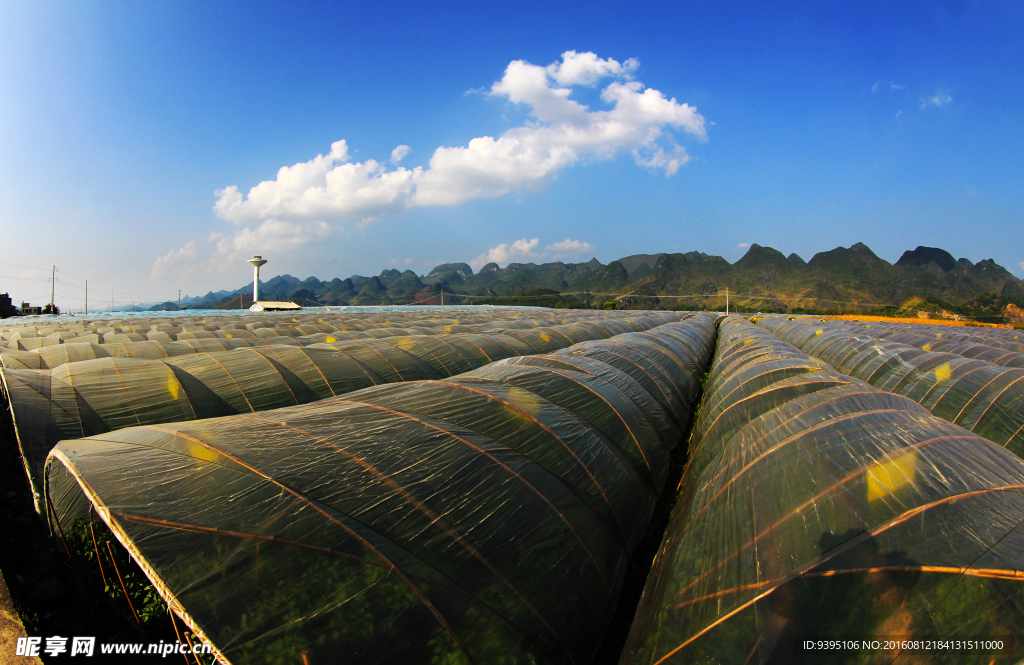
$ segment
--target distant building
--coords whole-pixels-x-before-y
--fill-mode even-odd
[[[20,310],[22,316],[35,315],[41,315],[43,308],[41,307],[34,307],[30,306],[28,302],[22,302]]]
[[[9,294],[5,293],[0,294],[0,318],[6,318],[18,315],[18,310],[14,307]]]
[[[291,302],[265,301],[258,301],[249,307],[249,311],[255,312],[270,311],[284,311],[299,310],[303,307]]]

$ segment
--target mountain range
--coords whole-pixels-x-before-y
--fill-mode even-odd
[[[1021,305],[1024,298],[1024,282],[989,258],[975,264],[941,249],[921,246],[905,252],[894,265],[882,259],[863,243],[818,253],[807,262],[795,253],[786,256],[773,248],[752,244],[742,258],[731,264],[722,257],[699,252],[630,255],[604,265],[595,258],[583,263],[510,263],[503,268],[491,262],[475,273],[467,263],[445,263],[423,275],[389,268],[372,277],[357,275],[324,281],[312,276],[302,280],[287,274],[260,283],[260,300],[292,300],[312,305],[370,305],[439,302],[442,291],[450,303],[516,302],[520,305],[555,297],[561,305],[598,306],[613,300],[619,307],[694,309],[724,309],[727,296],[731,306],[743,311],[812,311],[892,308],[912,297],[952,307],[967,306],[985,293]],[[252,283],[237,289],[182,299],[189,308],[237,308],[251,305]],[[175,304],[165,303],[154,308],[175,308]]]

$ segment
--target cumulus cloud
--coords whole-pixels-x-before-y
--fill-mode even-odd
[[[596,248],[587,242],[567,238],[563,241],[549,245],[544,248],[547,258],[555,260],[566,258],[583,258],[589,255],[592,255]]]
[[[488,250],[468,263],[475,271],[488,263],[494,262],[503,267],[509,263],[514,262],[532,261],[540,258],[540,254],[535,251],[539,244],[539,238],[528,240],[524,238],[510,244],[504,243]]]
[[[509,63],[501,80],[493,83],[487,95],[524,107],[533,118],[527,125],[512,128],[498,136],[479,136],[461,147],[440,146],[433,152],[427,167],[390,169],[373,159],[352,163],[345,140],[334,142],[329,153],[279,170],[276,179],[262,182],[245,194],[235,185],[218,190],[214,211],[220,218],[243,225],[272,219],[296,222],[303,220],[373,220],[412,206],[450,206],[478,198],[502,196],[514,190],[545,185],[564,168],[587,156],[603,160],[623,151],[632,152],[639,165],[673,175],[690,158],[677,142],[678,134],[687,134],[703,142],[707,137],[704,118],[692,107],[632,79],[640,63],[632,58],[622,63],[587,52],[566,51],[559,61],[543,67],[520,60]],[[609,108],[595,111],[571,98],[574,86],[593,87],[607,81],[599,97]],[[392,151],[391,162],[395,165],[409,154],[409,147],[401,144]]]
[[[633,154],[637,164],[652,170],[664,169],[666,178],[675,174],[681,166],[692,159],[681,146],[677,146],[671,150],[667,151],[659,147],[652,152],[639,150],[634,150]]]
[[[541,186],[556,176],[558,172],[586,155],[605,160],[624,150],[632,151],[641,165],[674,174],[688,158],[684,148],[677,144],[673,129],[706,141],[705,120],[696,109],[628,78],[637,62],[628,60],[626,65],[571,51],[564,54],[562,62],[544,68],[519,60],[509,64],[502,79],[492,85],[490,95],[526,106],[536,122],[509,130],[497,138],[487,136],[472,139],[466,147],[439,147],[434,153],[427,169],[420,174],[412,200],[413,205],[453,205],[476,198],[501,196],[519,188]],[[601,91],[601,100],[612,107],[608,110],[593,111],[571,98],[571,87],[560,87],[560,81],[576,85],[590,85],[607,76],[618,76]]]
[[[514,262],[522,262],[551,261],[582,258],[593,253],[596,247],[587,242],[567,238],[563,241],[550,244],[539,250],[540,242],[539,237],[528,240],[523,238],[510,244],[502,243],[488,250],[469,262],[470,266],[476,271],[487,264],[493,262],[502,267]]]
[[[330,153],[318,156],[309,161],[279,168],[276,180],[262,182],[250,190],[246,197],[234,185],[215,192],[218,198],[213,210],[220,218],[240,224],[269,220],[352,219],[375,215],[404,207],[420,169],[408,170],[401,166],[391,171],[372,159],[359,163],[349,163],[347,141],[341,140],[332,144]]]
[[[389,260],[389,264],[395,266],[408,266],[414,264],[414,259],[410,258],[402,259],[394,258]]]
[[[691,106],[634,80],[640,63],[632,58],[622,62],[587,52],[566,51],[558,61],[543,67],[521,60],[512,61],[491,88],[471,91],[524,108],[531,119],[496,136],[478,136],[462,146],[440,146],[433,151],[426,166],[404,167],[398,164],[412,152],[408,145],[396,145],[386,163],[372,159],[353,161],[346,140],[333,142],[328,153],[279,169],[274,179],[262,181],[245,192],[234,184],[215,191],[214,213],[237,227],[234,233],[212,233],[206,240],[214,247],[214,260],[228,261],[272,249],[286,252],[325,239],[346,225],[357,230],[388,216],[413,207],[458,205],[469,200],[501,196],[515,191],[544,188],[562,170],[584,159],[599,160],[630,153],[638,166],[671,177],[691,158],[679,142],[684,135],[701,142],[707,140],[706,120]],[[524,240],[488,251],[512,260],[528,260],[535,256],[571,256],[569,248],[540,252]],[[600,88],[601,109],[592,109],[571,97],[576,89]],[[168,269],[173,256],[159,258],[159,271]]]
[[[390,161],[394,164],[398,164],[407,156],[411,149],[409,145],[400,145],[392,150]]]
[[[890,90],[898,91],[899,90],[903,90],[905,87],[905,85],[898,84],[890,82],[889,86]]]
[[[223,274],[237,272],[238,266],[252,256],[273,251],[276,257],[284,258],[309,245],[322,242],[330,238],[338,230],[325,222],[302,223],[270,219],[256,226],[243,228],[231,235],[215,232],[208,235],[205,247],[192,242],[157,259],[153,264],[151,278],[156,279],[169,274],[184,276]]]
[[[1020,261],[1018,265],[1023,272],[1024,270],[1024,261]]]
[[[151,278],[156,279],[178,270],[188,268],[196,262],[197,254],[197,249],[195,241],[191,241],[177,250],[171,250],[166,254],[156,259],[152,267]]]
[[[318,241],[324,241],[332,235],[335,229],[323,221],[308,225],[274,219],[268,219],[255,228],[247,227],[233,235],[222,237],[216,241],[216,262],[235,263],[247,259],[252,255],[266,252],[271,247],[275,252],[286,255],[291,251]]]
[[[737,245],[738,250],[739,249],[745,249],[750,247],[752,245],[749,243],[742,243],[742,242]]]
[[[571,50],[562,54],[562,62],[548,65],[545,69],[549,77],[558,84],[564,86],[576,85],[595,86],[600,79],[611,76],[620,76],[626,78],[631,78],[633,73],[639,66],[639,61],[632,57],[621,64],[613,59],[600,59],[592,52],[580,53]]]
[[[936,108],[941,108],[950,105],[953,101],[953,99],[947,91],[939,91],[930,98],[922,99],[921,104],[921,109]]]

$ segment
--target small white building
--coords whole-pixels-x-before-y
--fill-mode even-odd
[[[253,312],[276,311],[285,311],[300,310],[303,308],[295,303],[284,301],[257,301],[250,306],[249,311]]]

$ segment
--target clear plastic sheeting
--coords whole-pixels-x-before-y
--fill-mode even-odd
[[[767,317],[757,322],[804,351],[828,363],[841,372],[863,380],[880,389],[902,395],[919,403],[935,415],[955,423],[1024,457],[1024,369],[996,365],[986,360],[964,357],[957,354],[926,349],[864,335],[853,335],[845,325],[802,321],[788,321]]]
[[[645,588],[622,658],[621,663],[970,663],[1017,662],[998,657],[997,650],[911,652],[879,649],[801,650],[804,640],[934,639],[949,636],[993,636],[1019,645],[1024,635],[1024,557],[1024,461],[992,443],[931,414],[912,400],[879,390],[841,373],[739,317],[726,317],[719,325],[719,341],[676,505]]]
[[[669,451],[677,444],[681,423],[624,370],[572,353],[572,346],[550,367],[537,357],[495,363],[453,378],[381,385],[306,405],[245,415],[125,429],[83,439],[63,441],[51,452],[45,472],[53,531],[67,531],[77,520],[102,519],[131,553],[172,608],[227,663],[587,663],[592,657],[612,616],[632,550],[650,519]],[[712,316],[701,314],[660,327],[658,339],[633,334],[616,348],[639,361],[633,372],[649,373],[658,362],[660,377],[689,376],[679,392],[695,396],[714,344]],[[658,356],[625,352],[657,346],[665,350]]]
[[[53,369],[64,363],[110,356],[154,359],[272,344],[299,346],[350,339],[488,332],[506,325],[518,330],[573,325],[551,333],[561,340],[581,341],[594,338],[575,331],[579,328],[600,331],[599,336],[607,337],[609,325],[613,334],[642,330],[632,322],[634,317],[659,316],[665,322],[679,319],[670,314],[647,312],[607,312],[535,310],[524,313],[520,309],[478,309],[457,311],[459,319],[441,318],[429,311],[394,311],[386,315],[362,314],[358,316],[320,311],[316,313],[244,315],[225,313],[202,320],[132,317],[131,321],[54,321],[54,326],[28,326],[0,329],[0,353],[39,354],[40,361],[25,360],[26,366],[8,365],[16,368]],[[543,345],[537,352],[551,351],[550,345]]]
[[[909,324],[905,323],[845,321],[851,329],[861,330],[877,337],[892,337],[896,341],[903,341],[902,336],[909,335],[913,337],[924,336],[936,341],[951,341],[969,342],[1019,353],[1024,353],[1024,330],[995,327],[973,328],[921,323]]]
[[[1006,367],[1024,367],[1024,345],[1018,340],[1024,336],[1024,332],[1018,330],[986,329],[980,333],[967,333],[957,332],[949,326],[848,321],[841,322],[833,320],[827,322],[828,327],[841,326],[856,335],[868,336],[908,345],[927,351],[955,353],[964,357],[984,360]]]
[[[304,346],[288,344],[253,344],[256,340],[214,339],[168,342],[132,342],[133,357],[111,355],[60,364],[53,370],[0,369],[0,381],[38,509],[42,510],[39,481],[47,453],[60,439],[79,438],[131,426],[183,421],[261,411],[312,402],[378,384],[419,380],[438,380],[468,372],[499,359],[532,353],[530,347],[514,337],[493,333],[425,335],[390,335],[319,342]],[[633,317],[629,329],[646,329],[681,317],[677,313]],[[597,339],[613,336],[619,328],[596,323],[573,332],[575,336]],[[97,345],[75,344],[52,348],[104,352],[114,344]],[[556,335],[564,325],[544,328]],[[168,346],[182,351],[183,355],[168,354]],[[195,350],[203,347],[217,349],[210,353]],[[296,343],[296,337],[274,337]]]

